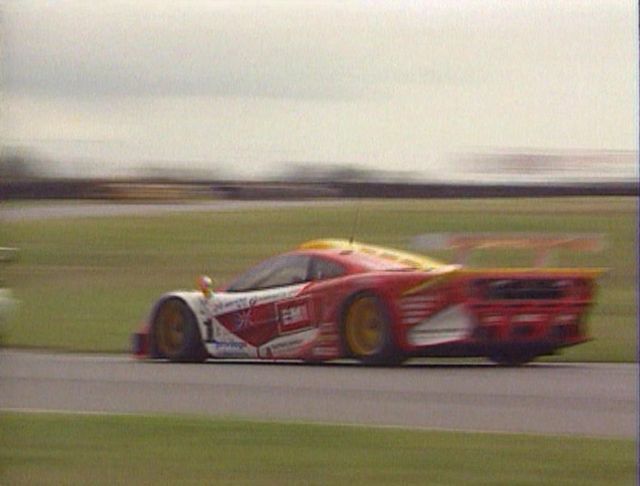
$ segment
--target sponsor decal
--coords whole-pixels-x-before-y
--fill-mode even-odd
[[[278,318],[279,334],[287,334],[312,327],[312,323],[309,298],[304,298],[288,301],[276,303],[276,310]]]
[[[283,326],[287,326],[291,327],[301,322],[308,322],[309,318],[308,312],[308,308],[306,304],[296,305],[297,306],[285,307],[284,309],[280,309],[280,319]]]
[[[273,340],[261,347],[259,352],[259,356],[268,358],[289,357],[295,356],[303,347],[314,339],[317,335],[317,332],[314,328],[291,335],[280,337]]]
[[[252,309],[251,307],[246,310],[237,312],[233,317],[234,321],[234,332],[240,332],[252,326]]]
[[[304,340],[300,338],[295,339],[288,341],[282,341],[274,343],[268,346],[268,348],[271,352],[275,354],[279,354],[289,352],[296,349],[301,346],[304,342]]]
[[[215,349],[238,350],[244,349],[248,346],[246,343],[237,341],[229,342],[222,342],[214,341],[211,343]]]
[[[213,322],[211,318],[208,318],[210,319],[206,319],[203,323],[205,328],[205,342],[210,343],[208,342],[213,342],[215,337],[214,335],[213,326]]]
[[[210,311],[215,315],[224,314],[241,310],[253,307],[257,305],[271,303],[276,301],[295,297],[306,284],[298,285],[284,289],[271,289],[245,293],[239,296],[234,293],[216,293],[214,299],[209,299],[206,303]]]
[[[256,299],[246,296],[238,297],[222,294],[216,294],[216,298],[211,302],[210,300],[209,307],[210,311],[215,315],[245,309],[255,305]]]
[[[207,345],[211,354],[216,357],[252,357],[253,355],[250,348],[246,343],[239,341],[213,341],[207,344]]]

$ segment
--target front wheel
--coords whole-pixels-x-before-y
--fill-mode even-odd
[[[169,298],[161,303],[157,309],[152,321],[151,328],[152,344],[154,348],[154,355],[178,362],[202,362],[207,358],[208,354],[202,342],[195,315],[183,300],[176,298]]]
[[[391,323],[384,303],[375,295],[368,293],[363,293],[354,297],[347,305],[343,317],[343,325],[342,330],[343,342],[347,352],[352,356],[367,364],[398,364],[403,361],[403,357],[396,348],[391,328]]]

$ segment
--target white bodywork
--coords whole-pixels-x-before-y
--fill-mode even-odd
[[[231,293],[221,292],[211,293],[208,297],[199,291],[184,291],[172,292],[164,295],[159,302],[171,297],[176,297],[182,300],[190,307],[197,319],[200,335],[207,351],[212,357],[221,358],[283,358],[295,356],[304,348],[315,340],[319,332],[317,327],[309,328],[285,335],[281,335],[260,346],[253,346],[231,332],[216,317],[232,312],[249,311],[255,305],[273,303],[287,299],[295,298],[307,284],[297,284],[292,286],[248,292],[235,292]]]
[[[473,327],[473,323],[471,318],[466,311],[463,305],[457,305],[448,308],[424,320],[409,330],[408,336],[409,342],[415,346],[426,346],[458,341],[468,336],[471,332]]]

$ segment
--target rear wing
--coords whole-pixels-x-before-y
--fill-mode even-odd
[[[605,245],[603,236],[598,234],[555,234],[533,233],[429,233],[414,237],[410,243],[411,248],[419,250],[455,250],[457,263],[464,264],[468,258],[470,251],[478,249],[502,249],[506,248],[519,249],[530,249],[535,251],[535,266],[543,266],[547,264],[553,251],[558,249],[562,249],[580,252],[598,252],[603,250]]]

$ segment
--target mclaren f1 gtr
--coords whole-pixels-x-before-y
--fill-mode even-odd
[[[141,330],[132,337],[136,357],[177,361],[203,361],[210,358],[323,361],[341,358],[354,358],[366,364],[398,364],[412,357],[486,357],[499,364],[516,365],[589,340],[585,321],[594,299],[595,281],[601,270],[544,268],[480,269],[445,263],[417,254],[343,240],[315,240],[303,244],[294,251],[271,258],[248,270],[223,288],[214,290],[210,278],[201,276],[197,290],[168,292],[157,300]]]

